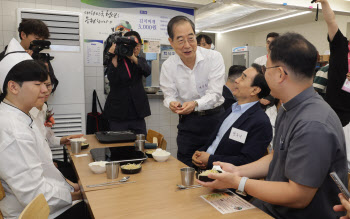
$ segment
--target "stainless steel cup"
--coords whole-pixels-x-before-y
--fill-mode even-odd
[[[136,134],[136,140],[145,140],[145,135],[143,134]]]
[[[107,175],[107,179],[115,179],[117,178],[119,173],[119,169],[120,163],[116,162],[108,162],[110,163],[106,163],[106,169]]]
[[[145,142],[145,140],[136,140],[135,143],[135,150],[138,151],[144,152]]]
[[[82,142],[80,141],[71,141],[71,150],[73,154],[76,154],[81,152],[81,148]]]
[[[195,169],[190,167],[184,167],[186,168],[181,168],[180,171],[181,171],[181,175],[182,185],[186,186],[190,186],[194,184],[194,181]]]

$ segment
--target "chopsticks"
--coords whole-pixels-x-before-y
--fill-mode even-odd
[[[137,181],[130,181],[128,182],[115,182],[103,183],[99,184],[89,185],[85,186],[88,188],[99,187],[105,186],[116,185],[123,184],[134,183]]]

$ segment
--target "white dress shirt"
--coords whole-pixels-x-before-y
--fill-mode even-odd
[[[228,115],[221,125],[219,130],[215,139],[209,147],[206,152],[212,155],[216,153],[215,152],[217,148],[223,137],[230,127],[239,119],[241,115],[254,105],[254,104],[258,102],[259,101],[253,101],[255,102],[245,103],[247,104],[238,105],[238,102],[234,103],[232,106],[232,111],[230,115]]]
[[[54,133],[50,127],[45,127],[45,122],[47,109],[47,105],[45,103],[42,108],[42,110],[40,110],[35,107],[32,108],[29,113],[37,127],[38,127],[40,131],[43,135],[43,137],[47,139],[48,141],[48,143],[51,148],[59,147],[61,146],[60,143],[61,138],[54,135]]]
[[[196,100],[198,104],[197,110],[200,111],[211,109],[221,105],[224,101],[224,97],[222,95],[223,86],[225,83],[225,65],[222,56],[219,52],[198,47],[197,47],[195,64],[192,70],[186,66],[177,54],[169,57],[162,65],[160,79],[160,88],[162,89],[164,96],[164,106],[168,108],[171,101],[178,101],[182,104],[185,102]]]
[[[68,184],[63,176],[53,164],[51,153],[46,141],[30,116],[17,108],[1,101],[0,106],[0,171],[0,179],[5,191],[5,198],[0,201],[0,209],[3,215],[7,219],[13,219],[18,217],[25,207],[31,201],[40,193],[44,195],[50,207],[50,214],[49,218],[55,218],[72,206],[72,202],[71,191],[75,190]]]
[[[267,55],[263,55],[265,56],[257,57],[259,58],[255,59],[254,63],[258,64],[262,66],[262,65],[266,66],[267,58],[268,58]]]
[[[275,126],[277,115],[278,113],[277,108],[274,104],[273,106],[268,108],[265,112],[269,118],[272,126],[273,133],[273,137],[274,139],[275,133]],[[273,149],[273,138],[272,140],[270,144],[270,148],[268,149],[272,150]]]

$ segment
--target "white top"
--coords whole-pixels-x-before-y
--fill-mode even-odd
[[[2,102],[0,105],[0,137],[0,179],[6,195],[0,202],[0,209],[3,215],[7,219],[13,219],[18,217],[25,207],[31,201],[40,193],[44,195],[50,207],[50,214],[49,218],[55,218],[72,206],[72,201],[71,192],[73,188],[67,183],[65,179],[59,171],[53,164],[52,159],[48,152],[49,148],[45,140],[37,127],[30,117],[20,110],[6,103]]]
[[[51,148],[58,147],[60,146],[60,142],[61,138],[54,135],[54,133],[50,127],[45,127],[45,122],[47,109],[47,105],[45,103],[42,108],[42,110],[40,110],[35,107],[32,108],[29,112],[29,113],[37,127],[38,127],[40,131],[43,135],[43,137],[47,139],[48,141],[48,143]]]
[[[267,55],[263,55],[265,56],[257,57],[259,58],[255,59],[254,63],[261,65],[267,66],[266,65],[267,59]]]
[[[195,64],[193,70],[192,70],[186,66],[177,54],[171,56],[163,63],[160,78],[160,88],[162,89],[164,96],[164,106],[168,108],[171,101],[178,101],[182,103],[195,100],[198,102],[198,106],[197,110],[199,111],[211,109],[221,105],[224,101],[222,94],[223,85],[225,84],[225,65],[222,56],[219,52],[198,47],[197,47]]]

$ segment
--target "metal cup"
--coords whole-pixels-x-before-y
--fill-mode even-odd
[[[107,179],[115,179],[117,178],[119,173],[119,169],[120,163],[116,162],[108,162],[110,163],[106,163],[106,169],[107,175]]]
[[[135,150],[138,151],[144,152],[145,142],[145,140],[136,140],[135,143]]]
[[[136,134],[136,140],[145,140],[145,135],[143,134]]]
[[[71,141],[71,150],[73,154],[76,154],[81,152],[81,148],[82,142],[80,141]]]
[[[181,171],[181,175],[182,185],[186,186],[190,186],[194,184],[194,179],[195,169],[190,167],[184,167],[186,168],[181,168],[180,171]]]

